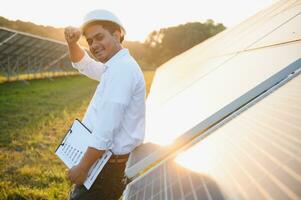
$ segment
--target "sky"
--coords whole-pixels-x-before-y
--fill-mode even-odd
[[[94,9],[106,9],[111,11],[119,17],[127,31],[126,40],[136,40],[143,41],[151,31],[190,22],[204,22],[208,19],[213,19],[215,22],[222,23],[227,27],[232,27],[248,17],[253,15],[259,11],[276,2],[276,0],[186,0],[154,0],[150,1],[146,0],[72,0],[5,0],[0,7],[0,16],[13,20],[18,20],[27,21],[42,25],[48,25],[56,27],[76,26],[80,25],[83,17],[86,13]]]

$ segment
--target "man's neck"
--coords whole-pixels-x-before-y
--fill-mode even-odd
[[[123,49],[122,45],[120,44],[118,44],[115,49],[113,53],[112,54],[109,59],[107,59],[104,63],[108,62],[108,61],[114,57],[121,49]]]

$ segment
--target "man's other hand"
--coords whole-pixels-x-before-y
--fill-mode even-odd
[[[88,170],[85,170],[80,164],[78,165],[77,165],[71,168],[68,172],[68,178],[69,178],[71,182],[75,183],[77,185],[83,185],[83,184],[86,179],[88,174]]]
[[[82,34],[81,29],[75,27],[69,26],[70,27],[66,27],[64,31],[65,39],[67,42],[69,44],[78,42],[79,38],[80,40],[81,34]]]

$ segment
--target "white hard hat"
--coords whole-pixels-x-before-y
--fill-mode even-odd
[[[121,22],[116,15],[115,15],[109,11],[102,9],[96,9],[98,10],[94,10],[86,14],[86,15],[83,20],[81,27],[82,31],[85,27],[85,26],[92,22],[99,21],[109,21],[114,23],[120,26],[123,37],[124,36],[126,32],[124,28],[124,27]]]

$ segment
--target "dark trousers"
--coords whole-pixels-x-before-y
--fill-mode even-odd
[[[83,185],[79,186],[75,185],[70,192],[69,199],[72,200],[117,200],[121,197],[122,193],[125,188],[124,177],[124,172],[126,163],[107,163],[89,190],[86,189]]]

